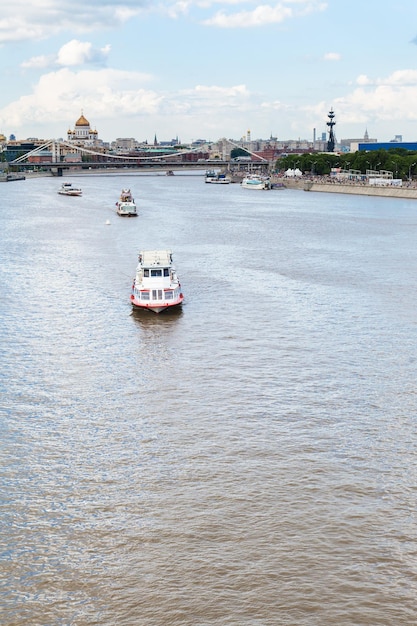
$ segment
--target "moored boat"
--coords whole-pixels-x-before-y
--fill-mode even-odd
[[[8,174],[0,173],[0,182],[8,182],[21,180],[25,180],[27,178],[23,175],[15,174]]]
[[[243,188],[259,190],[267,190],[271,189],[271,182],[269,177],[262,175],[248,174],[242,179],[241,185]]]
[[[217,172],[213,170],[208,170],[205,174],[205,182],[207,183],[218,184],[227,184],[231,183],[231,177],[226,174],[221,172]]]
[[[172,252],[169,250],[152,250],[139,252],[138,263],[130,297],[132,305],[138,309],[148,309],[156,314],[171,308],[180,306],[183,301],[183,295],[181,291],[181,285],[173,265]]]
[[[72,183],[68,182],[63,182],[59,190],[58,189],[58,194],[70,196],[81,196],[83,191],[79,188],[77,188],[72,186]]]
[[[117,212],[120,216],[125,216],[129,217],[137,215],[137,209],[130,189],[122,189],[119,200],[116,202]]]

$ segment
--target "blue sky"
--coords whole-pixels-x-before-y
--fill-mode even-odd
[[[417,0],[398,0],[395,4],[384,0],[280,0],[64,0],[15,0],[2,3],[0,14],[0,132],[22,139],[33,137],[44,139],[64,137],[82,112],[103,141],[111,141],[119,137],[133,137],[140,141],[179,139],[185,143],[199,138],[214,141],[222,137],[239,139],[250,130],[251,138],[310,139],[326,131],[327,112],[334,108],[337,138],[362,138],[367,128],[370,137],[386,142],[401,134],[404,141],[417,141]]]

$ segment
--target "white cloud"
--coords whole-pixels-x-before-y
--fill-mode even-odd
[[[112,47],[108,45],[100,49],[94,48],[90,42],[82,42],[74,39],[61,47],[57,55],[46,55],[34,57],[22,63],[21,66],[24,69],[39,69],[56,66],[60,67],[64,66],[68,67],[75,66],[79,66],[88,64],[97,65],[104,65]]]
[[[396,86],[388,85],[379,85],[371,89],[358,88],[344,98],[335,101],[335,108],[340,102],[340,106],[345,110],[354,114],[359,112],[374,120],[388,120],[392,121],[417,120],[417,115],[414,104],[417,98],[417,85]]]
[[[405,69],[407,70],[397,70],[387,77],[381,78],[371,79],[365,75],[359,75],[355,82],[359,85],[375,85],[408,86],[413,87],[417,82],[417,70]]]
[[[262,102],[261,107],[265,110],[269,110],[275,112],[279,111],[282,112],[288,112],[294,109],[293,108],[293,107],[284,103],[280,101],[276,100],[277,101],[267,102]]]
[[[98,131],[107,125],[108,140],[127,132],[131,136],[157,131],[158,135],[170,127],[172,133],[188,131],[190,136],[210,136],[214,139],[226,133],[230,136],[240,136],[249,125],[254,129],[253,119],[267,127],[267,135],[285,120],[284,132],[305,136],[312,135],[312,129],[324,125],[329,110],[333,107],[336,113],[336,122],[346,124],[369,126],[369,131],[379,123],[404,126],[407,122],[411,125],[417,121],[415,105],[417,97],[417,70],[399,70],[389,75],[373,78],[363,74],[358,76],[354,87],[347,86],[342,92],[332,94],[332,101],[313,103],[309,106],[298,106],[283,99],[278,100],[273,94],[269,100],[262,94],[252,92],[246,84],[223,85],[199,84],[168,93],[148,88],[155,77],[137,72],[94,68],[74,70],[75,64],[91,63],[96,58],[104,60],[109,50],[108,46],[96,51],[91,44],[74,39],[63,46],[53,60],[56,67],[58,59],[68,67],[43,74],[30,93],[12,101],[0,111],[0,127],[12,129],[17,135],[21,128],[29,136],[42,131],[34,129],[45,128],[46,136],[62,136],[82,108]],[[26,65],[40,68],[51,62],[51,58],[39,56],[30,60]]]
[[[56,57],[52,55],[42,55],[40,56],[33,57],[27,61],[21,62],[21,67],[24,69],[41,69],[52,66],[55,63]]]
[[[371,122],[375,124],[388,121],[392,124],[403,123],[408,120],[417,122],[417,112],[415,108],[415,103],[417,99],[417,70],[399,70],[386,77],[381,77],[373,79],[365,75],[358,76],[356,81],[358,86],[344,96],[334,98],[332,102],[327,104],[323,102],[303,108],[310,119],[324,119],[332,105],[336,113],[336,121],[343,118],[344,124],[350,124],[359,123],[366,124]]]
[[[366,85],[371,84],[371,80],[365,75],[361,74],[363,75],[359,75],[356,81],[358,85]]]
[[[2,6],[0,17],[0,44],[14,41],[39,40],[50,38],[66,31],[79,35],[105,29],[113,29],[121,26],[131,19],[145,12],[152,12],[164,14],[173,19],[189,14],[193,9],[206,12],[220,5],[222,8],[214,15],[201,20],[203,24],[225,28],[244,28],[279,23],[295,16],[302,16],[325,9],[328,5],[317,0],[282,0],[275,5],[259,4],[259,0],[160,0],[156,2],[149,0],[110,0],[98,2],[91,0],[44,0],[28,4],[26,0],[15,0]],[[237,7],[236,12],[226,13],[224,7]]]
[[[22,97],[0,110],[0,121],[16,129],[25,125],[35,125],[50,121],[66,123],[74,117],[74,111],[84,109],[97,119],[104,117],[112,117],[117,120],[118,116],[143,115],[154,115],[164,98],[151,90],[144,89],[144,85],[150,80],[150,76],[134,72],[128,72],[105,69],[97,71],[86,70],[75,72],[65,69],[43,75],[34,88],[33,93]]]
[[[194,88],[193,92],[199,95],[207,97],[213,97],[222,99],[227,98],[243,97],[247,97],[249,93],[245,85],[241,85],[229,87],[210,86],[198,85]]]
[[[223,119],[225,115],[234,114],[238,111],[244,111],[253,105],[253,98],[245,85],[239,85],[226,87],[202,85],[198,85],[190,89],[185,89],[165,97],[163,105],[166,113],[175,116],[189,115],[201,120],[200,124],[205,127],[209,119],[215,120],[215,116],[212,115],[213,110],[220,111]]]
[[[324,55],[324,60],[329,61],[338,61],[341,59],[341,55],[339,53],[333,52],[329,52]]]
[[[326,102],[320,101],[306,105],[291,107],[280,101],[269,101],[262,104],[263,110],[281,114],[286,121],[287,127],[292,129],[293,133],[303,134],[314,128],[322,128],[331,108],[336,112],[336,135],[341,137],[358,136],[358,126],[364,132],[366,128],[376,136],[380,132],[387,133],[386,129],[394,127],[401,129],[402,133],[409,131],[415,138],[417,125],[417,112],[415,105],[417,98],[417,70],[400,70],[384,77],[372,78],[364,74],[357,77],[356,86],[352,88],[348,88],[343,95],[333,94],[332,99]]]
[[[275,7],[268,5],[261,5],[250,11],[242,11],[237,13],[227,14],[223,11],[220,11],[211,18],[203,21],[202,23],[209,26],[215,26],[223,28],[247,28],[257,26],[261,26],[273,23],[278,23],[290,18],[293,16],[293,10],[278,3]]]
[[[58,53],[57,60],[57,64],[63,66],[68,66],[81,65],[88,63],[100,64],[106,59],[110,51],[110,44],[101,49],[95,49],[90,42],[82,42],[75,39],[62,46]]]
[[[29,3],[25,0],[13,0],[13,2],[2,3],[0,18],[0,43],[15,41],[46,39],[66,30],[76,33],[85,33],[100,29],[117,27],[138,14],[149,6],[149,0],[107,0],[107,2],[93,2],[89,0],[45,0]]]
[[[246,28],[281,23],[289,19],[296,17],[302,17],[311,13],[325,10],[327,7],[327,3],[314,0],[283,0],[275,5],[260,5],[257,0],[232,0],[220,1],[222,5],[236,5],[253,4],[255,8],[227,13],[222,9],[213,16],[202,21],[203,25],[225,28]],[[218,3],[217,0],[208,1],[204,3],[205,7],[211,6]],[[203,2],[199,4],[203,6]]]
[[[213,115],[213,110],[219,112],[223,123],[232,132],[238,127],[239,137],[242,131],[240,119],[251,119],[259,110],[257,96],[250,93],[245,85],[234,85],[227,87],[201,84],[191,88],[171,93],[157,92],[146,87],[152,77],[135,72],[119,71],[107,69],[74,71],[66,68],[43,75],[35,86],[32,93],[21,97],[0,110],[0,126],[12,128],[18,136],[21,129],[28,129],[28,136],[41,133],[43,127],[49,139],[53,133],[61,137],[75,118],[78,111],[83,110],[92,124],[100,130],[100,126],[105,123],[111,128],[109,140],[124,133],[132,134],[145,133],[144,129],[185,128],[196,136],[206,132],[215,139],[218,128],[218,117]]]

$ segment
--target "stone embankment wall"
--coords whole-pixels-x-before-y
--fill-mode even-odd
[[[311,180],[296,179],[298,180],[281,178],[279,180],[284,183],[285,187],[289,188],[315,192],[338,193],[356,195],[363,195],[381,197],[417,199],[417,187],[412,186],[402,187],[378,187],[360,183],[358,184],[353,183],[345,184],[334,182],[315,182]]]

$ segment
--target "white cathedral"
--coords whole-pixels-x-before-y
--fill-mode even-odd
[[[78,119],[75,124],[74,130],[69,129],[67,132],[67,137],[68,141],[72,142],[79,145],[92,146],[100,146],[104,143],[98,139],[98,134],[97,130],[92,130],[89,122],[84,116],[82,112],[81,115]]]

